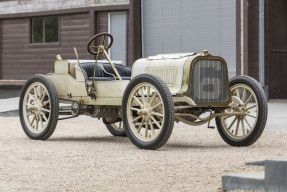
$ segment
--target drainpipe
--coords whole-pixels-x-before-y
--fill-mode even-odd
[[[264,47],[265,49],[264,42],[264,0],[259,0],[259,81],[262,87],[265,89],[265,59],[264,61],[265,55],[264,51],[265,53]]]

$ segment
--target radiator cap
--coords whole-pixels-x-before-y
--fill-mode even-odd
[[[209,54],[208,50],[205,49],[203,52],[204,56],[208,55]]]

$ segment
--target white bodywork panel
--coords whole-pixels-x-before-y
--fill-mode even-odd
[[[95,88],[96,100],[91,99],[87,94],[84,81],[77,81],[71,76],[67,74],[63,74],[52,73],[46,75],[51,79],[55,86],[59,97],[64,98],[76,100],[83,100],[83,104],[96,105],[115,105],[120,106],[122,102],[122,98],[127,85],[130,81],[126,80],[118,81],[95,81]],[[67,95],[72,95],[70,96]]]
[[[197,54],[193,52],[191,53],[166,54],[155,55],[157,56],[151,56],[147,58],[140,59],[135,62],[133,66],[132,73],[132,78],[133,78],[138,75],[143,74],[153,74],[159,77],[165,82],[169,89],[172,95],[175,95],[181,91],[183,83],[184,70],[185,66],[186,65],[190,67],[190,62],[196,57],[201,55],[203,54]],[[191,70],[185,70],[188,72]]]
[[[122,98],[127,85],[130,81],[126,80],[118,81],[95,81],[95,94],[97,98],[96,100],[91,99],[87,94],[83,75],[80,69],[76,65],[78,64],[77,60],[63,60],[59,61],[56,61],[54,67],[54,73],[50,73],[46,75],[51,79],[55,86],[59,97],[64,98],[76,100],[82,100],[83,104],[94,105],[115,105],[120,106],[122,102]],[[95,62],[94,60],[80,60],[80,63]],[[113,63],[121,64],[120,60]],[[108,62],[105,60],[99,60],[99,62]],[[91,84],[91,82],[88,83]]]

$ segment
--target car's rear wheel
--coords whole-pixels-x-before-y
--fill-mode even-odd
[[[144,74],[136,77],[131,81],[127,87],[123,97],[122,109],[123,111],[123,121],[125,129],[127,134],[130,139],[137,147],[145,149],[156,149],[160,147],[166,143],[170,136],[173,128],[174,122],[174,106],[171,94],[168,88],[164,82],[159,78],[153,75]]]
[[[126,137],[126,133],[124,128],[123,126],[123,122],[121,121],[119,122],[114,123],[110,124],[106,124],[105,122],[105,125],[110,133],[115,136],[117,136]]]
[[[24,86],[20,97],[19,106],[19,114],[22,127],[27,136],[32,139],[39,139],[44,140],[49,138],[53,133],[56,127],[58,119],[59,107],[58,99],[57,94],[55,87],[52,82],[49,78],[43,75],[35,75],[28,80]]]
[[[238,106],[231,109],[225,111],[226,113],[231,112],[235,112],[240,113],[240,115],[226,116],[217,117],[216,122],[218,130],[221,136],[225,142],[233,146],[248,146],[254,143],[261,135],[265,127],[267,118],[267,100],[264,91],[258,82],[254,79],[250,77],[244,76],[239,76],[231,79],[230,82],[230,89],[233,94],[237,99]]]

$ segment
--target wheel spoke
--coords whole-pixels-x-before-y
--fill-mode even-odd
[[[230,130],[230,129],[233,125],[237,119],[236,115],[234,119],[228,128],[226,129]]]
[[[41,114],[46,123],[48,122],[48,120],[43,112]]]
[[[146,104],[145,96],[143,91],[143,87],[141,87],[140,90],[140,92],[142,99],[143,104]]]
[[[240,120],[237,119],[237,124],[235,132],[235,135],[238,135],[239,124]]]
[[[243,92],[242,99],[241,99],[244,104],[246,97],[246,88],[243,88]]]
[[[138,122],[137,121],[141,118],[143,117],[141,116],[140,116],[136,117],[136,118],[132,120],[132,123]]]
[[[30,112],[26,115],[28,117],[32,115],[34,115],[34,113]]]
[[[236,95],[239,99],[240,98],[239,89],[236,89]]]
[[[163,117],[163,114],[158,113],[154,112],[153,112],[150,114],[158,116]]]
[[[39,117],[37,114],[36,121],[36,130],[38,130]]]
[[[224,120],[228,119],[229,118],[234,117],[231,115],[227,116],[223,116]]]
[[[43,108],[41,108],[41,110],[46,112],[50,113],[50,110]]]
[[[142,121],[139,126],[137,131],[138,131],[139,134],[140,132],[144,122],[144,119],[142,119]]]
[[[153,135],[155,135],[155,131],[153,125],[151,121],[149,121],[149,124],[151,128],[152,134]]]
[[[153,92],[152,95],[150,102],[150,105],[152,105],[157,95],[157,93],[155,92]]]
[[[50,103],[50,100],[45,101],[43,102],[43,106],[45,106]]]
[[[30,124],[32,127],[33,125],[33,124],[36,118],[36,117],[35,113],[34,116],[31,121]]]
[[[42,130],[44,128],[43,121],[41,115],[39,115],[40,122],[41,128]]]
[[[151,110],[153,110],[159,106],[164,104],[161,102],[160,102],[158,103],[154,106],[153,106]]]
[[[33,96],[30,92],[28,95],[29,95],[29,99],[33,100],[34,102],[35,100],[34,94]]]
[[[142,101],[141,103],[140,100],[135,96],[133,96],[133,99],[141,106],[139,107],[143,107]]]
[[[245,106],[249,103],[253,96],[252,93],[248,98],[246,102],[245,101]]]
[[[249,116],[253,118],[256,118],[256,116],[248,114],[245,115]]]
[[[37,100],[40,100],[41,95],[42,91],[41,92],[42,89],[40,85],[38,85],[36,89],[37,93],[36,98],[37,96]]]
[[[145,137],[148,137],[148,121],[145,121]]]
[[[245,131],[247,133],[245,129],[244,123],[242,118],[241,120],[242,128],[243,135],[245,135]]]
[[[159,129],[161,129],[162,128],[158,122],[158,121],[155,120],[153,116],[151,116],[152,121],[156,124]]]
[[[247,111],[257,106],[256,104],[247,108],[246,109]]]
[[[131,107],[133,108],[129,108],[134,111],[139,111],[141,109],[135,108]]]
[[[119,124],[119,128],[123,127],[122,126],[122,122],[120,120]]]
[[[42,99],[40,99],[42,103],[44,99],[45,98],[47,93],[45,91],[41,98]]]
[[[250,129],[253,127],[251,126],[245,116],[244,119],[248,125]]]
[[[36,87],[33,87],[35,100],[38,100],[37,95]]]
[[[148,86],[146,87],[147,91],[147,103],[149,103],[150,93],[150,86]]]

